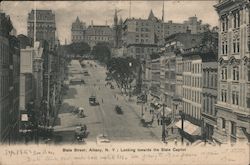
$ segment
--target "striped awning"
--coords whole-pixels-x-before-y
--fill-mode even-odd
[[[186,120],[182,121],[184,122],[183,127],[183,131],[186,132],[191,135],[201,135],[201,128],[199,126],[195,125],[190,122]],[[179,128],[181,129],[182,127],[182,122],[180,119],[175,125]]]

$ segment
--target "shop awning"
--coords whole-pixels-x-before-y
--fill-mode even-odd
[[[164,111],[165,116],[169,115],[172,111],[170,108],[166,107],[164,109],[165,109],[165,113]],[[158,111],[160,114],[161,112],[162,117],[163,116],[163,106],[161,106]]]
[[[191,135],[201,135],[201,128],[199,126],[195,125],[190,122],[186,120],[184,120],[183,128],[184,132],[186,132]],[[179,128],[181,129],[182,127],[182,122],[180,119],[175,125]]]

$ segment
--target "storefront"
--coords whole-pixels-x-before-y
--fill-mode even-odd
[[[183,131],[182,128],[182,120],[180,120],[175,124],[179,129],[179,131],[181,135],[182,136],[186,139],[190,141],[192,143],[196,141],[197,140],[202,139],[201,132],[201,127],[198,126],[193,124],[190,122],[186,120],[183,120]]]

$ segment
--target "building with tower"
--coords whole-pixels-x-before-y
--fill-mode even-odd
[[[90,26],[89,25],[86,31],[86,41],[90,46],[92,48],[98,43],[104,43],[104,42],[109,44],[109,45],[113,46],[114,42],[113,33],[113,31],[111,27],[107,25],[94,25],[92,20],[92,22]]]
[[[118,19],[118,15],[117,17],[118,12],[119,11],[115,10],[114,21],[113,29],[114,37],[114,47],[116,48],[120,48],[122,45],[122,28],[123,20],[120,18],[119,22]]]
[[[78,15],[75,21],[75,22],[72,23],[71,34],[71,39],[72,43],[78,42],[82,42],[85,41],[86,24],[86,23],[83,22],[79,20],[79,19]]]
[[[49,49],[54,51],[56,33],[55,35],[56,29],[55,14],[51,11],[53,10],[33,10],[28,14],[27,29],[27,34],[29,38],[32,38],[32,41],[41,41],[46,40],[49,44]],[[35,33],[35,37],[34,35]]]

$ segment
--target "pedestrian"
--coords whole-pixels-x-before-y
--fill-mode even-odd
[[[177,145],[177,139],[176,137],[174,141],[175,145]]]
[[[158,117],[157,122],[159,126],[160,122],[159,118]]]
[[[102,104],[103,102],[103,97],[102,99]]]

